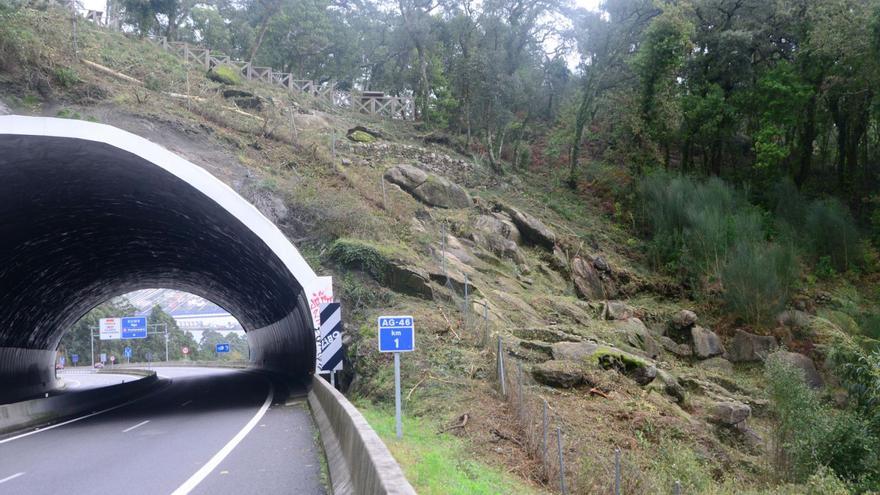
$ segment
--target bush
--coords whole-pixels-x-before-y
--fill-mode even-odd
[[[770,243],[741,242],[729,255],[721,271],[721,279],[724,292],[724,300],[730,310],[750,323],[757,324],[769,321],[785,307],[797,276],[797,267],[794,254],[791,248]]]
[[[363,241],[343,238],[337,240],[332,244],[328,253],[328,258],[344,266],[361,270],[369,274],[378,280],[382,280],[387,270],[388,264],[387,258],[375,247]]]
[[[780,476],[790,481],[802,482],[810,480],[825,467],[830,468],[841,480],[867,486],[877,481],[880,470],[877,454],[880,450],[880,444],[869,420],[856,411],[836,411],[821,402],[815,392],[808,388],[800,370],[789,365],[774,354],[767,359],[765,370],[771,407],[778,421],[773,432],[773,461]]]
[[[79,83],[80,79],[76,71],[68,67],[57,67],[54,72],[55,79],[62,88],[69,88]]]
[[[830,260],[833,267],[839,272],[844,272],[855,265],[860,259],[860,241],[858,232],[853,219],[847,208],[838,201],[833,199],[813,202],[808,209],[804,225],[803,237],[808,243],[809,248],[814,259],[819,260],[827,256]]]

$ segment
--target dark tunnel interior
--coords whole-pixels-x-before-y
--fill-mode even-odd
[[[107,144],[65,137],[0,134],[0,404],[51,388],[54,380],[54,350],[63,333],[90,309],[116,295],[147,287],[173,288],[203,296],[228,310],[247,330],[253,365],[303,375],[314,369],[315,349],[311,318],[302,285],[268,245],[250,227],[191,184],[135,154]]]

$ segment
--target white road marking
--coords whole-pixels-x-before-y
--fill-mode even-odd
[[[82,416],[66,421],[12,437],[6,439],[0,440],[0,444],[2,444],[59,427],[85,419],[111,411],[118,409],[151,396],[157,392],[164,390],[164,386],[162,388],[154,391],[144,396],[136,398],[124,403],[99,411]]]
[[[188,400],[186,401],[179,406],[184,407],[193,402],[193,400]]]
[[[2,479],[0,479],[0,484],[1,484],[19,477],[25,474],[25,472],[20,472],[18,473],[17,473]]]
[[[146,424],[150,422],[150,420],[146,420],[142,422],[128,428],[122,431],[124,433],[126,433],[137,428]]]
[[[219,451],[201,468],[185,482],[172,493],[172,495],[185,495],[189,493],[213,471],[232,451],[246,436],[257,424],[266,412],[271,404],[274,393],[274,387],[270,381],[269,392],[263,404],[257,412],[245,426]]]

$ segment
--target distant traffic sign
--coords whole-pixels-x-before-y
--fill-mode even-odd
[[[190,351],[188,347],[184,346],[181,350],[184,355],[187,355]]]
[[[71,356],[71,360],[73,364],[74,364],[78,363],[79,359],[79,358],[78,354],[72,354]]]
[[[132,348],[130,347],[125,347],[124,350],[124,357],[129,358],[133,357],[132,356]]]
[[[379,352],[409,352],[414,350],[414,321],[412,316],[383,316],[378,318],[378,330]]]
[[[216,353],[226,353],[230,352],[230,344],[226,343],[217,343],[215,349]]]
[[[105,353],[101,353],[100,356],[100,361],[101,363],[105,363],[107,360],[107,354]]]
[[[99,332],[100,340],[115,340],[121,338],[121,320],[118,318],[103,318],[99,320]]]
[[[139,339],[147,337],[147,321],[146,317],[125,317],[120,319],[121,321],[121,339]]]

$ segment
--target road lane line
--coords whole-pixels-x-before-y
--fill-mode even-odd
[[[172,493],[172,495],[185,495],[189,493],[213,471],[232,451],[260,421],[271,404],[274,393],[274,387],[270,381],[268,394],[263,404],[258,411],[244,427],[219,451],[201,468],[192,476]]]
[[[19,477],[25,474],[25,472],[20,472],[18,473],[17,473],[2,479],[0,479],[0,484],[1,484]]]
[[[184,407],[193,402],[193,400],[188,400],[186,401],[179,406]]]
[[[115,406],[66,421],[12,437],[6,439],[0,440],[0,444],[2,444],[56,428],[85,419],[111,411],[118,409],[147,398],[155,394],[164,390],[168,386],[166,385],[143,396]]]
[[[124,433],[126,433],[137,428],[146,424],[150,422],[150,420],[146,420],[142,422],[128,428],[122,431]]]

